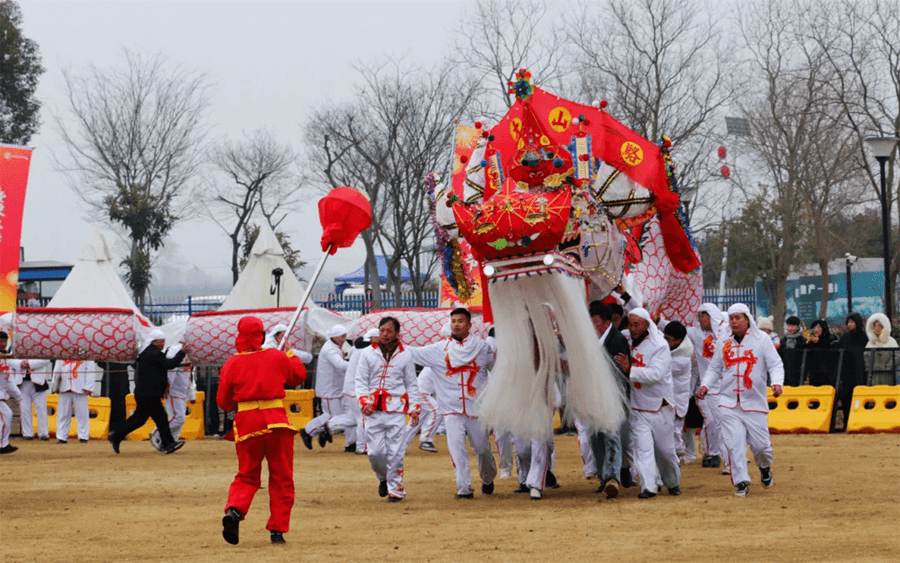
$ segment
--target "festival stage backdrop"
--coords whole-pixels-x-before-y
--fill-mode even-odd
[[[0,145],[0,313],[15,311],[18,282],[18,272],[20,253],[20,240],[23,210],[32,150],[24,147],[9,145]]]

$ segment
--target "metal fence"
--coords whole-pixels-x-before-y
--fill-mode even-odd
[[[746,287],[725,289],[724,293],[721,293],[718,288],[703,289],[703,302],[716,304],[723,312],[732,305],[739,303],[747,305],[753,315],[756,316],[756,312],[757,296],[755,287]]]
[[[358,312],[365,314],[371,312],[374,308],[371,296],[361,295],[340,295],[329,293],[312,297],[316,304],[327,309],[338,312]],[[400,303],[399,307],[406,308],[420,307],[425,308],[440,308],[440,291],[427,291],[422,293],[421,303],[414,292],[404,292],[400,294]],[[382,292],[382,309],[394,308],[398,307],[393,293]]]

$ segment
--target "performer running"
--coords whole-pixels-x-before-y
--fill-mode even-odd
[[[217,405],[225,411],[236,411],[234,421],[235,446],[238,459],[238,472],[230,487],[223,520],[223,537],[228,543],[237,544],[239,540],[239,523],[246,515],[256,492],[261,486],[260,473],[263,458],[267,458],[269,477],[270,516],[266,526],[272,543],[284,543],[283,534],[289,531],[290,516],[295,496],[293,476],[294,435],[298,431],[291,426],[282,400],[285,396],[285,385],[295,387],[302,384],[306,376],[306,369],[297,357],[290,358],[283,352],[276,349],[261,349],[265,335],[262,321],[253,316],[240,318],[235,346],[238,353],[227,360],[221,370],[217,398]]]
[[[434,386],[438,405],[446,425],[448,449],[455,472],[457,489],[456,498],[474,498],[468,455],[465,443],[466,434],[475,453],[482,482],[482,494],[492,494],[497,470],[488,437],[488,430],[481,425],[473,409],[478,391],[485,385],[487,368],[492,364],[494,355],[492,349],[480,338],[471,334],[471,314],[466,308],[456,308],[451,313],[451,334],[449,338],[424,347],[409,347],[413,361],[434,371]]]
[[[399,341],[400,325],[398,320],[392,317],[384,317],[379,322],[379,337],[361,356],[356,377],[356,392],[365,420],[366,441],[369,462],[379,481],[378,494],[389,502],[398,502],[407,496],[403,484],[403,464],[406,443],[405,436],[406,414],[417,425],[421,406],[415,401],[419,395],[414,365],[410,354]]]
[[[749,444],[756,465],[760,469],[762,485],[769,489],[774,483],[771,467],[774,457],[768,426],[767,375],[770,379],[774,397],[781,396],[784,377],[783,363],[770,338],[756,327],[748,307],[743,304],[734,304],[727,311],[732,334],[717,343],[714,355],[706,372],[703,376],[697,395],[701,400],[709,393],[709,389],[721,379],[720,394],[718,409],[723,425],[725,441],[729,456],[732,482],[736,489],[733,496],[744,497],[749,494],[750,478],[746,461],[746,452]]]
[[[320,351],[315,376],[315,395],[320,398],[322,414],[310,420],[300,432],[301,438],[304,444],[308,449],[312,449],[312,440],[314,436],[318,436],[319,446],[324,447],[333,440],[326,424],[330,419],[341,414],[343,410],[342,399],[345,374],[349,366],[349,361],[345,358],[342,347],[346,340],[347,329],[341,325],[336,325],[327,331],[328,340],[322,347]]]

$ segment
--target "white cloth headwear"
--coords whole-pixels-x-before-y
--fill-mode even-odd
[[[335,325],[328,329],[326,334],[328,338],[333,338],[341,336],[346,335],[348,331],[343,325]]]
[[[287,331],[287,326],[283,324],[276,324],[267,334],[262,348],[276,348],[280,345],[275,339],[275,335],[280,332],[284,332]]]
[[[727,333],[729,327],[727,321],[727,319],[721,310],[714,303],[702,303],[697,312],[704,312],[710,315],[712,332],[718,337],[722,332]]]
[[[653,342],[662,343],[668,346],[655,323],[653,321],[648,311],[642,307],[638,307],[631,310],[626,313],[630,316],[637,316],[645,320],[649,323],[648,332],[648,336]]]
[[[731,314],[740,313],[744,314],[749,321],[749,328],[748,332],[762,333],[757,326],[754,318],[746,304],[738,303],[729,307],[726,314],[730,317]]]
[[[379,336],[379,330],[376,328],[371,328],[366,331],[363,337],[364,341],[370,342]]]
[[[287,325],[283,324],[277,324],[271,329],[272,330],[268,333],[273,336],[279,333],[279,332],[283,332],[287,331]]]
[[[145,350],[153,341],[162,339],[164,341],[166,337],[165,334],[162,330],[158,328],[153,328],[148,334],[144,341],[142,346],[141,351]]]

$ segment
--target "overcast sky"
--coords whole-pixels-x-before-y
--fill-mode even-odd
[[[52,260],[75,263],[82,244],[96,225],[62,173],[56,171],[51,154],[64,155],[51,113],[65,111],[62,69],[81,71],[91,64],[103,67],[121,63],[121,49],[127,48],[150,54],[159,54],[209,75],[215,85],[210,118],[215,135],[237,137],[260,127],[272,128],[280,140],[302,149],[300,127],[315,104],[331,99],[349,99],[356,76],[352,64],[381,55],[405,55],[411,62],[434,63],[450,51],[451,30],[472,1],[292,1],[272,2],[170,1],[20,1],[25,35],[38,43],[45,71],[40,80],[38,95],[43,105],[41,131],[29,144],[35,148],[26,199],[22,239],[26,260]],[[173,230],[157,263],[155,285],[205,279],[214,293],[230,286],[230,244],[222,231],[213,222],[198,218]],[[321,232],[314,200],[307,209],[281,224],[309,265],[302,274],[308,278],[322,255],[318,242]],[[322,278],[350,272],[361,265],[365,251],[359,243],[330,257]],[[125,256],[124,247],[108,227],[103,227],[118,262]]]

